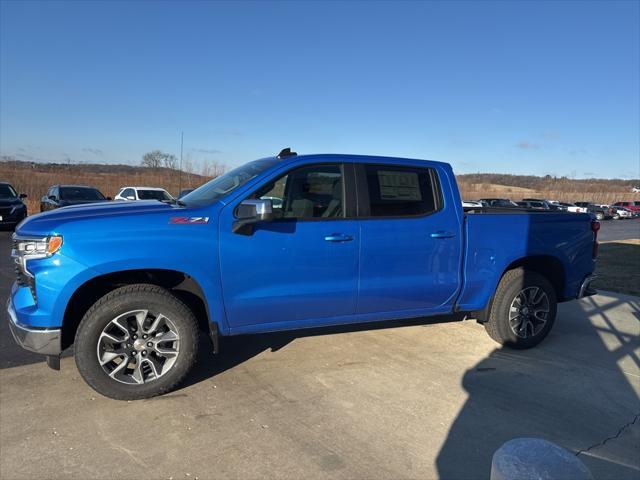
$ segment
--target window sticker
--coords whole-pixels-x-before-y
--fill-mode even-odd
[[[380,187],[380,195],[381,199],[390,200],[402,200],[421,201],[422,197],[420,189],[419,178],[417,173],[413,172],[385,171],[380,170],[378,173],[378,179]]]

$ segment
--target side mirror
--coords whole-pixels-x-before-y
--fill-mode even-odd
[[[19,196],[20,199],[25,199],[27,198],[27,194],[23,193],[22,192]]]
[[[247,235],[251,235],[253,232],[253,224],[260,222],[268,222],[273,220],[273,208],[271,200],[255,199],[253,200],[245,200],[237,207],[236,212],[237,220],[233,223],[232,230],[235,233]]]
[[[127,200],[134,201],[136,200],[135,196],[129,196],[125,197]]]

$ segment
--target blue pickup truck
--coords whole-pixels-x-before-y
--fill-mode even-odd
[[[489,208],[464,211],[452,169],[446,163],[398,158],[345,155],[297,155],[286,148],[277,156],[252,161],[213,180],[172,204],[150,201],[71,206],[29,217],[17,227],[12,250],[17,275],[7,307],[13,336],[24,348],[46,355],[48,365],[57,370],[61,351],[74,344],[76,365],[85,381],[99,393],[117,399],[141,399],[164,393],[178,385],[194,365],[200,334],[209,336],[215,354],[221,336],[448,314],[477,319],[497,343],[514,348],[529,348],[539,343],[549,332],[555,320],[557,303],[590,295],[596,256],[598,223],[591,215]]]

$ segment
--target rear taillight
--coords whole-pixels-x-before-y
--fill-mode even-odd
[[[593,237],[592,258],[595,259],[598,257],[599,244],[597,240],[598,232],[600,229],[600,222],[596,220],[595,220],[591,222],[591,229],[593,233]]]

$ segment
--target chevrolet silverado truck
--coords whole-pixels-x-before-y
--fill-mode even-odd
[[[99,393],[115,399],[141,399],[168,392],[179,384],[194,365],[200,335],[207,335],[216,354],[221,336],[449,314],[454,318],[476,318],[496,342],[516,349],[534,347],[550,333],[559,303],[591,294],[599,224],[592,215],[480,207],[464,211],[452,168],[446,163],[411,159],[329,154],[300,156],[286,148],[277,156],[252,161],[213,180],[172,204],[154,201],[109,203],[67,207],[26,218],[15,231],[12,250],[17,274],[7,306],[11,330],[17,342],[26,349],[45,355],[50,368],[60,369],[60,352],[74,344],[76,365],[84,380]]]

